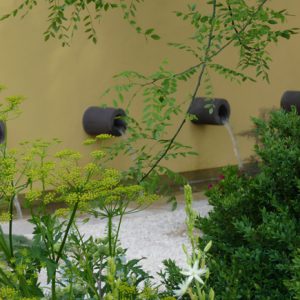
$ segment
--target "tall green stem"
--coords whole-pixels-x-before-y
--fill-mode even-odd
[[[66,232],[65,230],[64,236],[55,261],[55,262],[57,265],[59,261],[62,255],[62,254],[70,229],[75,217],[77,209],[78,209],[79,201],[77,201],[74,206],[69,221],[67,225]],[[56,294],[56,269],[52,278],[51,290],[52,292],[52,300],[56,300],[57,299]]]
[[[57,299],[56,294],[56,272],[55,270],[53,277],[51,281],[51,290],[52,300],[56,300]]]
[[[120,217],[117,229],[116,234],[114,241],[113,250],[113,256],[115,256],[116,252],[116,250],[119,234],[122,221],[126,208],[125,206],[125,209],[123,209],[120,215]]]
[[[212,45],[215,17],[216,19],[216,9],[217,1],[213,0],[212,5],[213,5],[213,9],[211,17],[211,25],[206,49],[203,62],[201,62],[194,66],[189,68],[187,71],[191,69],[201,67],[196,86],[192,97],[191,102],[195,99],[201,84],[203,75],[206,68],[206,63],[213,58],[217,56],[226,48],[236,41],[236,37],[239,41],[241,35],[247,28],[250,24],[255,15],[261,10],[268,0],[262,0],[258,7],[246,23],[233,37],[217,50],[210,54],[210,50]],[[176,131],[172,137],[169,141],[161,155],[157,159],[148,171],[138,182],[139,183],[143,182],[153,171],[164,158],[170,150],[186,122],[186,118],[184,118],[178,127]],[[185,71],[177,74],[178,75],[185,72]],[[155,80],[150,82],[155,83]],[[236,30],[236,27],[233,29]]]
[[[112,245],[112,216],[109,212],[108,217],[108,234],[109,250],[109,256],[113,257],[111,256],[113,256]]]
[[[13,258],[14,257],[13,244],[13,237],[12,233],[13,221],[13,207],[14,195],[13,195],[10,200],[9,207],[9,212],[10,216],[9,221],[9,241],[11,257]]]
[[[65,245],[70,228],[74,220],[76,214],[77,208],[78,210],[79,201],[77,201],[74,206],[73,209],[72,213],[67,226],[62,242],[57,255],[55,262],[58,263],[58,262],[61,257],[63,249]]]

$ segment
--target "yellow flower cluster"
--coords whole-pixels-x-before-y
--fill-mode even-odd
[[[7,287],[1,287],[0,290],[0,298],[1,300],[4,299],[2,300],[6,299],[4,300],[11,299],[15,299],[17,295],[18,294],[16,290],[12,288],[5,286]]]
[[[98,165],[97,165],[94,163],[88,163],[84,168],[87,173],[92,174],[90,173],[95,173],[99,171],[99,169]]]
[[[143,193],[143,194],[139,196],[136,200],[136,203],[141,206],[143,205],[144,206],[148,206],[155,202],[159,200],[159,196],[155,194],[149,194]]]
[[[90,138],[88,139],[86,139],[83,144],[86,145],[91,145],[95,143],[96,141],[96,139]]]
[[[5,223],[10,221],[12,216],[11,215],[9,212],[2,212],[0,216],[0,221],[1,223]]]
[[[67,217],[70,212],[70,209],[68,208],[60,208],[55,211],[55,215],[58,217],[63,217],[63,218]]]
[[[125,296],[134,296],[137,292],[137,290],[135,286],[131,286],[127,283],[126,282],[122,282],[118,285],[118,289],[120,293],[123,297]],[[131,298],[133,297],[129,297]]]
[[[101,135],[97,135],[96,138],[102,140],[110,139],[114,137],[110,134],[99,134]]]
[[[57,198],[55,193],[53,192],[47,192],[46,196],[45,194],[43,201],[44,199],[44,204],[47,204],[55,202]]]
[[[0,300],[38,300],[38,298],[34,297],[21,297],[18,292],[18,291],[10,287],[6,287],[1,287],[0,290]]]
[[[25,200],[30,204],[37,200],[43,200],[43,205],[59,201],[63,201],[69,206],[73,206],[77,203],[80,210],[86,211],[90,201],[99,200],[102,204],[107,205],[118,202],[121,206],[135,201],[137,207],[146,206],[157,200],[158,196],[145,194],[141,185],[122,186],[121,181],[121,173],[117,170],[109,168],[104,170],[97,161],[105,157],[105,152],[100,150],[92,151],[90,155],[95,160],[82,167],[79,161],[81,157],[80,152],[67,149],[57,152],[53,161],[48,161],[46,156],[35,159],[32,151],[30,152],[32,156],[28,156],[29,164],[25,174],[29,180],[29,186],[30,190],[26,193]],[[35,145],[38,154],[43,156],[50,144],[39,140]],[[55,213],[59,216],[65,216],[68,211],[64,210],[60,210]],[[109,138],[111,135],[101,135],[96,138]],[[45,193],[45,187],[54,191]]]
[[[31,190],[27,192],[25,196],[25,199],[30,203],[35,202],[33,201],[39,200],[42,194],[41,191],[37,190]]]
[[[120,182],[121,178],[121,176],[120,172],[114,169],[105,169],[103,173],[103,177],[101,181],[102,188],[105,190],[109,190],[113,187],[117,186]]]
[[[55,157],[61,159],[80,160],[79,159],[81,158],[81,154],[79,152],[67,149],[60,151],[56,153]]]
[[[16,171],[16,158],[10,155],[3,157],[0,160],[0,168],[1,172],[0,179],[1,177],[1,182],[5,182],[12,183],[10,182],[14,180],[14,178]]]
[[[93,157],[95,160],[99,160],[105,157],[106,153],[105,152],[100,150],[98,150],[91,152],[92,159]]]

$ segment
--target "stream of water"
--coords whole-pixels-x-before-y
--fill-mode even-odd
[[[240,153],[239,147],[237,141],[237,140],[234,134],[231,126],[228,120],[225,120],[223,123],[223,124],[227,131],[230,137],[232,144],[234,153],[238,163],[238,168],[241,169],[243,168],[243,164]]]
[[[18,219],[23,219],[23,216],[21,207],[17,194],[14,198],[13,203],[16,209],[17,213]]]

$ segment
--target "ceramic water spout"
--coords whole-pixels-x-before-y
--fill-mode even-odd
[[[223,99],[218,99],[206,100],[204,97],[194,98],[188,110],[188,114],[196,116],[192,121],[194,124],[204,124],[219,125],[223,125],[225,121],[229,121],[230,111],[230,106],[227,100]],[[205,106],[210,103],[213,105],[213,111],[210,113],[209,109]]]
[[[122,109],[113,108],[109,107],[105,108],[97,107],[93,106],[88,108],[84,113],[83,118],[83,127],[86,133],[90,135],[109,134],[116,136],[120,136],[124,134],[127,127],[126,123],[124,119],[126,115],[124,110]]]
[[[291,111],[292,106],[295,106],[298,114],[300,115],[300,91],[287,91],[282,95],[281,102],[281,108],[288,112]]]

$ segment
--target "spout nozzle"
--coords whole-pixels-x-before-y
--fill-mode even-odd
[[[298,114],[300,115],[300,91],[287,91],[282,95],[281,102],[281,108],[286,111],[289,112],[291,111],[293,105],[294,107],[295,105]]]
[[[230,106],[227,100],[223,99],[217,99],[207,100],[201,97],[199,98],[195,98],[192,102],[189,108],[188,113],[196,117],[191,120],[195,124],[201,124],[222,125],[229,121],[230,113]],[[211,114],[208,108],[205,106],[211,101],[214,108]]]
[[[109,107],[105,108],[97,107],[90,107],[84,112],[83,119],[83,127],[86,133],[90,135],[109,134],[116,136],[120,136],[124,134],[127,128],[127,125],[125,119],[126,115],[124,109],[118,109]]]

